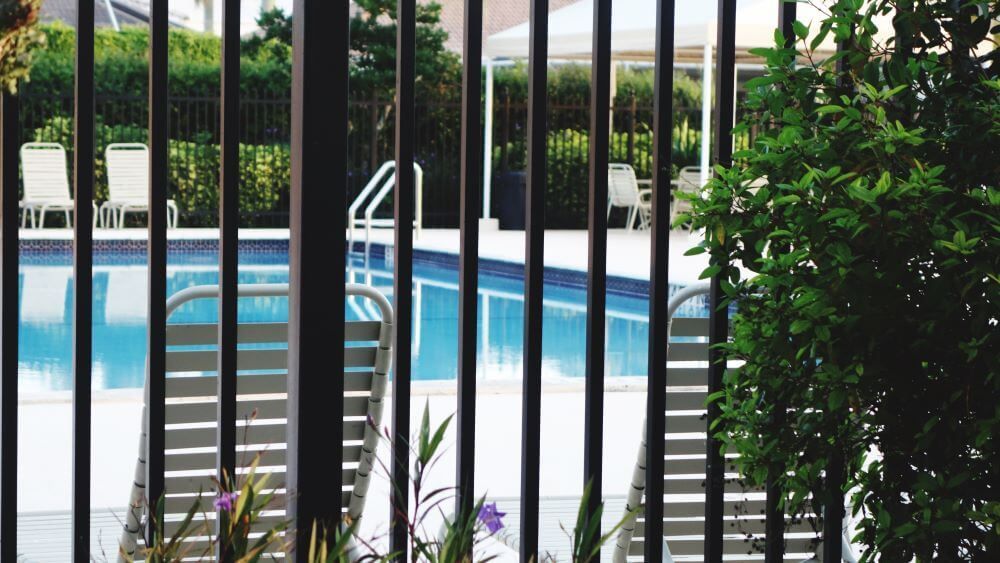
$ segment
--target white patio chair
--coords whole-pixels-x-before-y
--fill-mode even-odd
[[[648,227],[650,221],[651,203],[651,189],[640,189],[632,166],[622,163],[610,163],[608,169],[608,217],[613,207],[627,208],[629,210],[625,226],[630,232],[638,219],[638,226],[640,230]]]
[[[58,143],[42,142],[30,142],[22,145],[20,149],[24,195],[19,204],[22,214],[21,228],[26,228],[29,215],[32,228],[44,228],[46,212],[64,212],[67,227],[71,226],[74,203],[67,170],[67,156],[64,147]],[[92,204],[95,210],[94,219],[95,227],[97,223],[96,204]],[[36,212],[39,220],[36,225]]]
[[[168,323],[167,327],[166,450],[164,517],[166,537],[177,531],[178,519],[186,513],[201,495],[201,508],[212,518],[216,447],[215,430],[217,394],[216,359],[217,323]],[[391,361],[391,344],[393,336],[393,311],[386,297],[369,286],[346,284],[346,295],[371,300],[380,312],[380,320],[346,322],[345,336],[344,411],[344,458],[343,483],[351,488],[342,492],[342,505],[354,522],[362,516],[376,455],[384,398]],[[287,348],[288,322],[240,322],[239,331],[237,399],[238,463],[246,466],[257,452],[261,453],[260,469],[271,472],[270,482],[278,491],[260,525],[265,529],[286,520],[284,487],[285,471]],[[147,380],[138,458],[120,545],[127,554],[136,553],[144,517],[148,517],[145,497],[147,446],[146,409],[149,401]],[[167,319],[184,304],[218,298],[218,286],[192,286],[173,295],[167,302]],[[239,285],[239,298],[288,296],[288,284]],[[207,544],[207,538],[199,537],[189,539],[192,553],[200,553]],[[245,422],[254,410],[258,413],[255,421]],[[333,375],[326,373],[313,373],[310,377]],[[205,521],[200,514],[197,523]]]
[[[100,210],[101,225],[105,227],[123,228],[124,220],[126,212],[148,212],[149,208],[148,194],[149,178],[149,152],[147,146],[141,143],[113,143],[108,145],[105,151],[109,193],[108,200],[101,205]],[[167,199],[168,227],[176,229],[178,221],[178,208],[174,199]]]
[[[663,464],[655,469],[664,471],[664,535],[663,562],[703,558],[706,495],[705,491],[706,409],[708,366],[708,318],[691,318],[675,317],[676,312],[694,299],[705,298],[710,288],[706,282],[685,287],[671,299],[668,306],[669,361],[666,409],[665,436],[665,456]],[[766,493],[760,489],[747,489],[739,480],[739,474],[727,471],[725,476],[723,553],[727,561],[759,561],[764,538]],[[793,520],[785,518],[785,558],[814,559],[821,540],[806,519]],[[642,560],[644,545],[642,513],[629,518],[617,536],[613,557],[614,563]],[[624,514],[643,505],[646,474],[646,435],[643,431]],[[843,558],[850,563],[856,562],[845,534]],[[727,453],[726,458],[732,460],[736,455]]]
[[[692,206],[690,200],[683,197],[677,197],[682,194],[699,194],[702,188],[701,181],[701,171],[700,167],[694,166],[687,166],[680,169],[678,178],[671,181],[673,189],[671,201],[671,212],[670,219],[671,225],[679,214],[692,210]]]

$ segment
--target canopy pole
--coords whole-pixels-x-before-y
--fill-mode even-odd
[[[709,175],[711,135],[712,89],[712,54],[713,50],[711,42],[707,41],[704,47],[703,63],[701,132],[700,155],[700,185],[704,186],[707,182]]]
[[[492,163],[494,107],[494,83],[493,58],[487,57],[485,61],[485,108],[483,141],[484,145],[483,160],[483,211],[482,216],[485,220],[490,218],[491,198]]]

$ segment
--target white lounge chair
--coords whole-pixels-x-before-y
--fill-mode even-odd
[[[703,283],[684,288],[671,299],[668,306],[669,328],[669,354],[666,404],[664,478],[664,535],[663,562],[703,558],[705,503],[706,408],[708,367],[708,319],[675,317],[675,312],[708,295],[709,284]],[[726,471],[723,553],[727,561],[760,560],[760,551],[764,545],[764,512],[766,496],[763,490],[746,488],[740,482],[736,473]],[[793,521],[786,517],[785,524],[785,557],[806,560],[814,558],[821,540],[806,519]],[[642,560],[644,545],[642,513],[633,515],[623,526],[615,541],[613,563]],[[646,437],[643,431],[625,510],[626,514],[643,504],[646,473]],[[850,563],[855,561],[845,535],[843,558]],[[731,460],[735,454],[727,454]]]
[[[167,324],[167,351],[165,507],[165,533],[168,537],[177,529],[177,518],[185,514],[203,491],[202,508],[212,513],[212,476],[215,472],[216,364],[217,325],[213,323]],[[381,313],[381,320],[346,322],[345,337],[344,457],[343,484],[352,486],[343,492],[342,503],[352,521],[362,517],[374,463],[391,355],[393,332],[393,310],[384,295],[367,286],[346,284],[346,295],[372,301]],[[239,326],[238,377],[238,464],[243,457],[247,464],[257,452],[262,452],[260,467],[271,473],[270,483],[282,490],[285,470],[287,347],[287,322],[241,322]],[[146,515],[145,490],[147,448],[146,405],[149,399],[147,382],[137,464],[120,545],[129,555],[136,551],[143,519]],[[185,304],[218,297],[218,286],[194,286],[176,293],[167,302],[167,318]],[[288,296],[288,284],[239,285],[240,298]],[[284,494],[277,494],[271,511],[260,523],[266,528],[286,520]],[[204,549],[207,538],[191,538],[192,549]],[[258,417],[247,425],[245,421],[255,409]]]
[[[623,163],[610,163],[608,170],[608,217],[613,207],[627,208],[629,210],[625,226],[630,232],[634,227],[637,220],[639,230],[648,228],[650,222],[651,204],[651,197],[652,193],[650,189],[640,189],[633,167]]]
[[[673,189],[670,212],[671,210],[670,220],[672,224],[678,215],[691,210],[692,206],[690,200],[683,197],[677,197],[682,194],[699,194],[702,188],[701,181],[701,171],[700,167],[694,166],[687,166],[680,169],[678,178],[671,181]]]
[[[30,142],[22,145],[20,149],[24,195],[18,206],[22,211],[21,228],[27,227],[27,220],[30,215],[32,228],[44,228],[46,212],[64,212],[67,226],[71,226],[74,203],[67,170],[67,156],[64,147],[58,143],[40,142]],[[36,211],[40,220],[36,223]],[[95,212],[94,222],[96,226],[97,216]]]
[[[113,143],[108,145],[105,151],[109,195],[108,200],[101,205],[100,210],[101,225],[106,227],[123,228],[124,220],[126,212],[148,212],[149,208],[148,194],[149,178],[149,152],[147,146],[141,143]],[[176,228],[178,221],[178,208],[174,199],[167,199],[168,227]]]

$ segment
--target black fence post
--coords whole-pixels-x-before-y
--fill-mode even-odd
[[[292,164],[290,236],[290,265],[288,374],[287,483],[288,515],[292,522],[291,533],[298,546],[308,546],[310,529],[317,522],[331,539],[341,522],[343,447],[344,348],[345,290],[341,279],[331,284],[325,275],[332,264],[343,265],[346,259],[346,191],[349,124],[348,110],[349,0],[296,0],[293,11]],[[294,562],[308,563],[308,548],[295,549]],[[320,449],[325,463],[315,463]]]
[[[627,159],[629,164],[635,167],[636,128],[638,115],[637,99],[635,93],[632,91],[629,109],[629,114],[627,150]]]
[[[464,15],[461,157],[460,202],[459,308],[458,377],[456,476],[457,487],[456,514],[467,518],[474,506],[476,413],[476,393],[478,330],[478,256],[480,197],[482,134],[481,118],[482,74],[482,45],[483,9],[482,0],[466,0]]]
[[[718,26],[717,35],[715,128],[714,132],[715,164],[725,167],[730,166],[733,144],[732,130],[733,126],[735,69],[736,0],[718,0]],[[714,437],[713,423],[721,414],[718,404],[714,402],[708,404],[706,457],[705,562],[710,563],[722,562],[723,550],[724,473],[725,461],[721,452],[722,442]],[[728,339],[728,311],[722,285],[727,264],[713,262],[723,270],[711,278],[709,304],[710,310],[708,394],[713,394],[721,389],[723,375],[726,368],[725,357],[716,346]]]
[[[537,559],[538,549],[540,456],[540,423],[541,389],[543,268],[545,213],[545,205],[547,186],[546,144],[547,134],[547,106],[548,0],[531,0],[529,22],[528,114],[528,151],[525,217],[524,322],[522,396],[520,562],[525,563]]]
[[[675,4],[674,0],[658,0],[654,81],[652,198],[650,248],[650,283],[646,426],[646,455],[644,560],[658,562],[663,560],[663,537],[665,446],[663,437],[666,430],[665,414],[669,327],[668,307],[669,295],[669,245],[671,186],[671,165],[673,118],[672,106]]]
[[[6,468],[0,471],[0,561],[17,561],[17,494],[18,408],[19,268],[18,192],[19,184],[18,150],[19,146],[19,101],[17,96],[5,91],[0,94],[0,468]]]
[[[74,113],[74,203],[73,345],[73,497],[72,501],[73,559],[74,563],[88,563],[90,559],[91,416],[92,366],[92,230],[94,173],[95,109],[94,86],[94,1],[77,0],[76,74]]]
[[[610,79],[611,71],[611,0],[593,0],[593,50],[589,158],[588,247],[585,388],[584,483],[591,484],[587,519],[597,517],[597,510],[603,499],[603,434],[606,330],[607,242],[608,169],[610,125],[607,112],[611,105]],[[600,536],[600,523],[596,529]]]
[[[394,302],[396,317],[394,352],[392,439],[391,477],[393,488],[391,507],[392,521],[390,533],[390,549],[401,563],[408,559],[407,525],[409,502],[409,454],[411,369],[413,240],[414,194],[415,185],[414,162],[415,120],[414,86],[415,74],[415,35],[416,17],[414,0],[397,0],[397,6],[395,159],[394,218],[395,222],[394,259]]]
[[[148,375],[146,459],[146,494],[147,506],[155,506],[164,491],[165,450],[166,336],[166,264],[167,260],[166,215],[169,125],[168,118],[168,0],[155,0],[151,3],[148,117],[149,134],[149,206],[147,261],[147,355]],[[153,523],[148,520],[145,535],[148,545],[153,539]]]
[[[217,477],[222,482],[235,477],[236,462],[237,368],[237,323],[239,196],[239,155],[240,93],[239,89],[240,61],[239,57],[240,39],[239,32],[240,0],[224,0],[223,5],[221,70],[220,121],[219,232],[218,360],[217,373]],[[219,540],[216,555],[220,563],[230,563],[233,555],[226,550],[226,538]],[[216,520],[216,533],[223,537],[222,514],[220,510]]]

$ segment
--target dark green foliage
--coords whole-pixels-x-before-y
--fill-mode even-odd
[[[27,79],[37,47],[44,44],[44,37],[37,31],[37,19],[41,0],[0,0],[0,88],[16,93],[19,81]]]
[[[396,0],[356,0],[355,4],[358,10],[351,21],[350,38],[352,50],[355,54],[351,71],[351,87],[354,92],[361,93],[377,99],[391,99],[395,88],[396,48]],[[443,43],[447,40],[447,34],[440,26],[441,7],[437,2],[421,3],[416,4],[416,45],[415,58],[416,94],[419,99],[428,96],[444,96],[448,99],[457,100],[456,85],[460,84],[461,69],[458,56],[446,50]]]
[[[736,132],[760,128],[755,144],[708,186],[706,199],[694,199],[693,226],[706,229],[706,241],[693,252],[710,252],[715,264],[703,275],[722,274],[725,293],[738,300],[734,342],[725,348],[731,358],[747,361],[741,369],[728,371],[719,401],[723,414],[718,435],[742,454],[742,471],[758,485],[769,472],[793,496],[788,511],[801,511],[808,494],[820,498],[824,466],[837,455],[847,460],[847,490],[861,529],[855,541],[866,547],[866,561],[993,560],[1000,549],[1000,458],[997,439],[1000,434],[1000,188],[1000,55],[990,35],[1000,4],[981,0],[958,3],[925,0],[841,0],[831,3],[832,16],[810,29],[796,25],[799,64],[793,65],[795,49],[755,49],[767,62],[766,76],[751,80],[744,117]],[[895,15],[896,40],[881,46],[874,40],[876,14]],[[823,60],[810,51],[826,35],[849,43],[843,55]],[[841,74],[834,65],[841,56],[847,68]],[[775,415],[788,406],[787,421]]]
[[[185,141],[170,139],[169,144],[169,197],[176,199],[186,227],[205,222],[212,225],[215,217],[200,217],[197,212],[207,212],[210,216],[218,207],[218,193],[220,164],[218,144]],[[252,145],[240,144],[240,208],[242,213],[252,213],[274,211],[290,184],[290,153],[288,145]],[[104,152],[110,142],[148,142],[148,130],[144,127],[125,125],[107,125],[99,121],[96,128],[95,161],[95,195],[98,200],[107,199],[107,180]],[[33,141],[59,142],[70,151],[72,146],[72,118],[56,117],[34,131]]]

